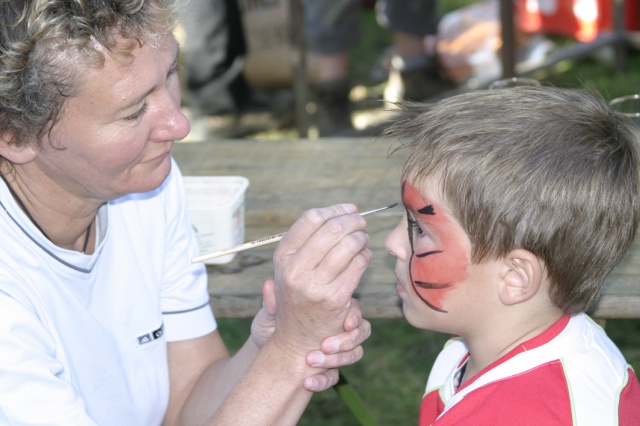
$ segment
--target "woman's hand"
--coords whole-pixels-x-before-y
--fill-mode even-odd
[[[344,329],[344,322],[352,303],[352,295],[371,259],[371,252],[367,249],[368,237],[365,218],[356,213],[356,207],[350,203],[309,210],[293,225],[279,244],[274,254],[275,292],[278,308],[276,312],[276,328],[272,340],[285,352],[305,356],[308,352],[318,349],[322,341],[329,336],[338,336]]]
[[[364,320],[357,300],[353,299],[343,325],[344,329],[342,333],[324,339],[320,347],[316,350],[309,352],[306,357],[307,364],[312,367],[327,369],[324,373],[316,374],[305,379],[304,385],[307,390],[314,392],[319,392],[327,389],[335,385],[339,379],[338,368],[347,365],[353,364],[361,359],[363,355],[362,343],[371,335],[371,327],[368,321]],[[261,347],[269,340],[275,329],[275,323],[276,303],[273,280],[267,280],[263,285],[263,307],[252,321],[252,337],[257,346]]]
[[[371,334],[371,324],[363,318],[357,299],[352,299],[351,305],[344,322],[344,332],[336,336],[329,337],[323,340],[320,350],[308,352],[306,359],[309,366],[330,369],[323,373],[308,377],[304,383],[305,388],[310,391],[317,392],[325,390],[335,385],[339,380],[338,367],[354,364],[362,358],[364,354],[362,344]]]

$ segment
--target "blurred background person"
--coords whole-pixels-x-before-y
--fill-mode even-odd
[[[246,45],[238,8],[236,0],[190,0],[187,7],[182,11],[181,18],[187,41],[183,50],[185,101],[194,113],[213,115],[243,110],[251,106],[255,100],[254,91],[247,83],[243,75],[243,60],[246,53]]]
[[[256,130],[256,126],[277,126],[291,124],[293,116],[285,112],[287,108],[281,105],[292,102],[270,96],[250,84],[243,73],[247,51],[247,44],[241,16],[241,11],[237,0],[189,0],[181,15],[181,23],[185,38],[182,49],[184,103],[191,115],[192,128],[190,138],[201,139],[209,137],[242,137]],[[254,124],[240,124],[241,117],[254,113]],[[257,123],[255,119],[258,114],[269,115],[271,119]],[[214,123],[209,118],[223,116],[232,118]]]
[[[310,56],[310,66],[313,70],[311,90],[312,98],[316,105],[315,122],[320,136],[337,136],[354,134],[351,118],[351,106],[349,95],[352,86],[349,76],[349,49],[355,45],[361,36],[361,15],[364,4],[362,0],[335,0],[325,1],[303,0],[304,14],[304,24]],[[427,36],[436,36],[439,17],[436,0],[380,0],[375,3],[378,22],[392,31],[394,47],[389,66],[389,76],[385,92],[385,100],[392,101],[406,99],[418,101],[426,99],[454,86],[441,76],[434,47],[424,43]]]

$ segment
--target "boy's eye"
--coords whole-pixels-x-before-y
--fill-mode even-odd
[[[415,219],[410,211],[407,209],[408,238],[411,246],[413,250],[416,250],[417,246],[422,246],[421,239],[427,235],[425,231]]]
[[[411,247],[414,252],[422,252],[426,250],[432,250],[434,243],[428,226],[425,227],[425,223],[422,223],[416,220],[411,210],[407,209],[407,227],[409,242]]]
[[[418,223],[417,221],[409,217],[408,216],[408,221],[409,229],[413,237],[421,237],[425,235],[426,235],[426,233]]]
[[[142,117],[147,110],[147,105],[148,104],[144,103],[141,108],[132,114],[124,118],[125,121],[135,121]]]

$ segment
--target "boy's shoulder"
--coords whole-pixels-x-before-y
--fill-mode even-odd
[[[636,377],[617,348],[600,327],[582,313],[571,318],[565,317],[547,331],[514,349],[509,353],[468,380],[458,390],[453,387],[455,372],[467,355],[465,343],[458,338],[448,342],[436,362],[428,383],[427,393],[437,392],[448,418],[470,415],[491,418],[498,415],[509,425],[508,419],[515,421],[529,415],[539,421],[541,412],[567,420],[570,425],[574,419],[580,424],[593,424],[594,419],[603,420],[599,424],[608,424],[613,413],[623,412],[628,401],[635,401],[635,406],[639,406],[640,393]],[[504,411],[507,407],[518,407],[518,410]]]
[[[446,382],[447,378],[451,373],[468,355],[468,349],[464,341],[461,337],[455,336],[448,340],[441,351],[438,355],[430,372],[426,387],[426,393],[433,389],[438,389]]]

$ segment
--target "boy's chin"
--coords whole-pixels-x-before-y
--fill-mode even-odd
[[[446,317],[447,313],[437,312],[426,306],[422,309],[418,310],[409,306],[406,302],[402,301],[402,307],[403,315],[406,321],[415,328],[444,333],[452,333],[447,329],[450,328]]]

